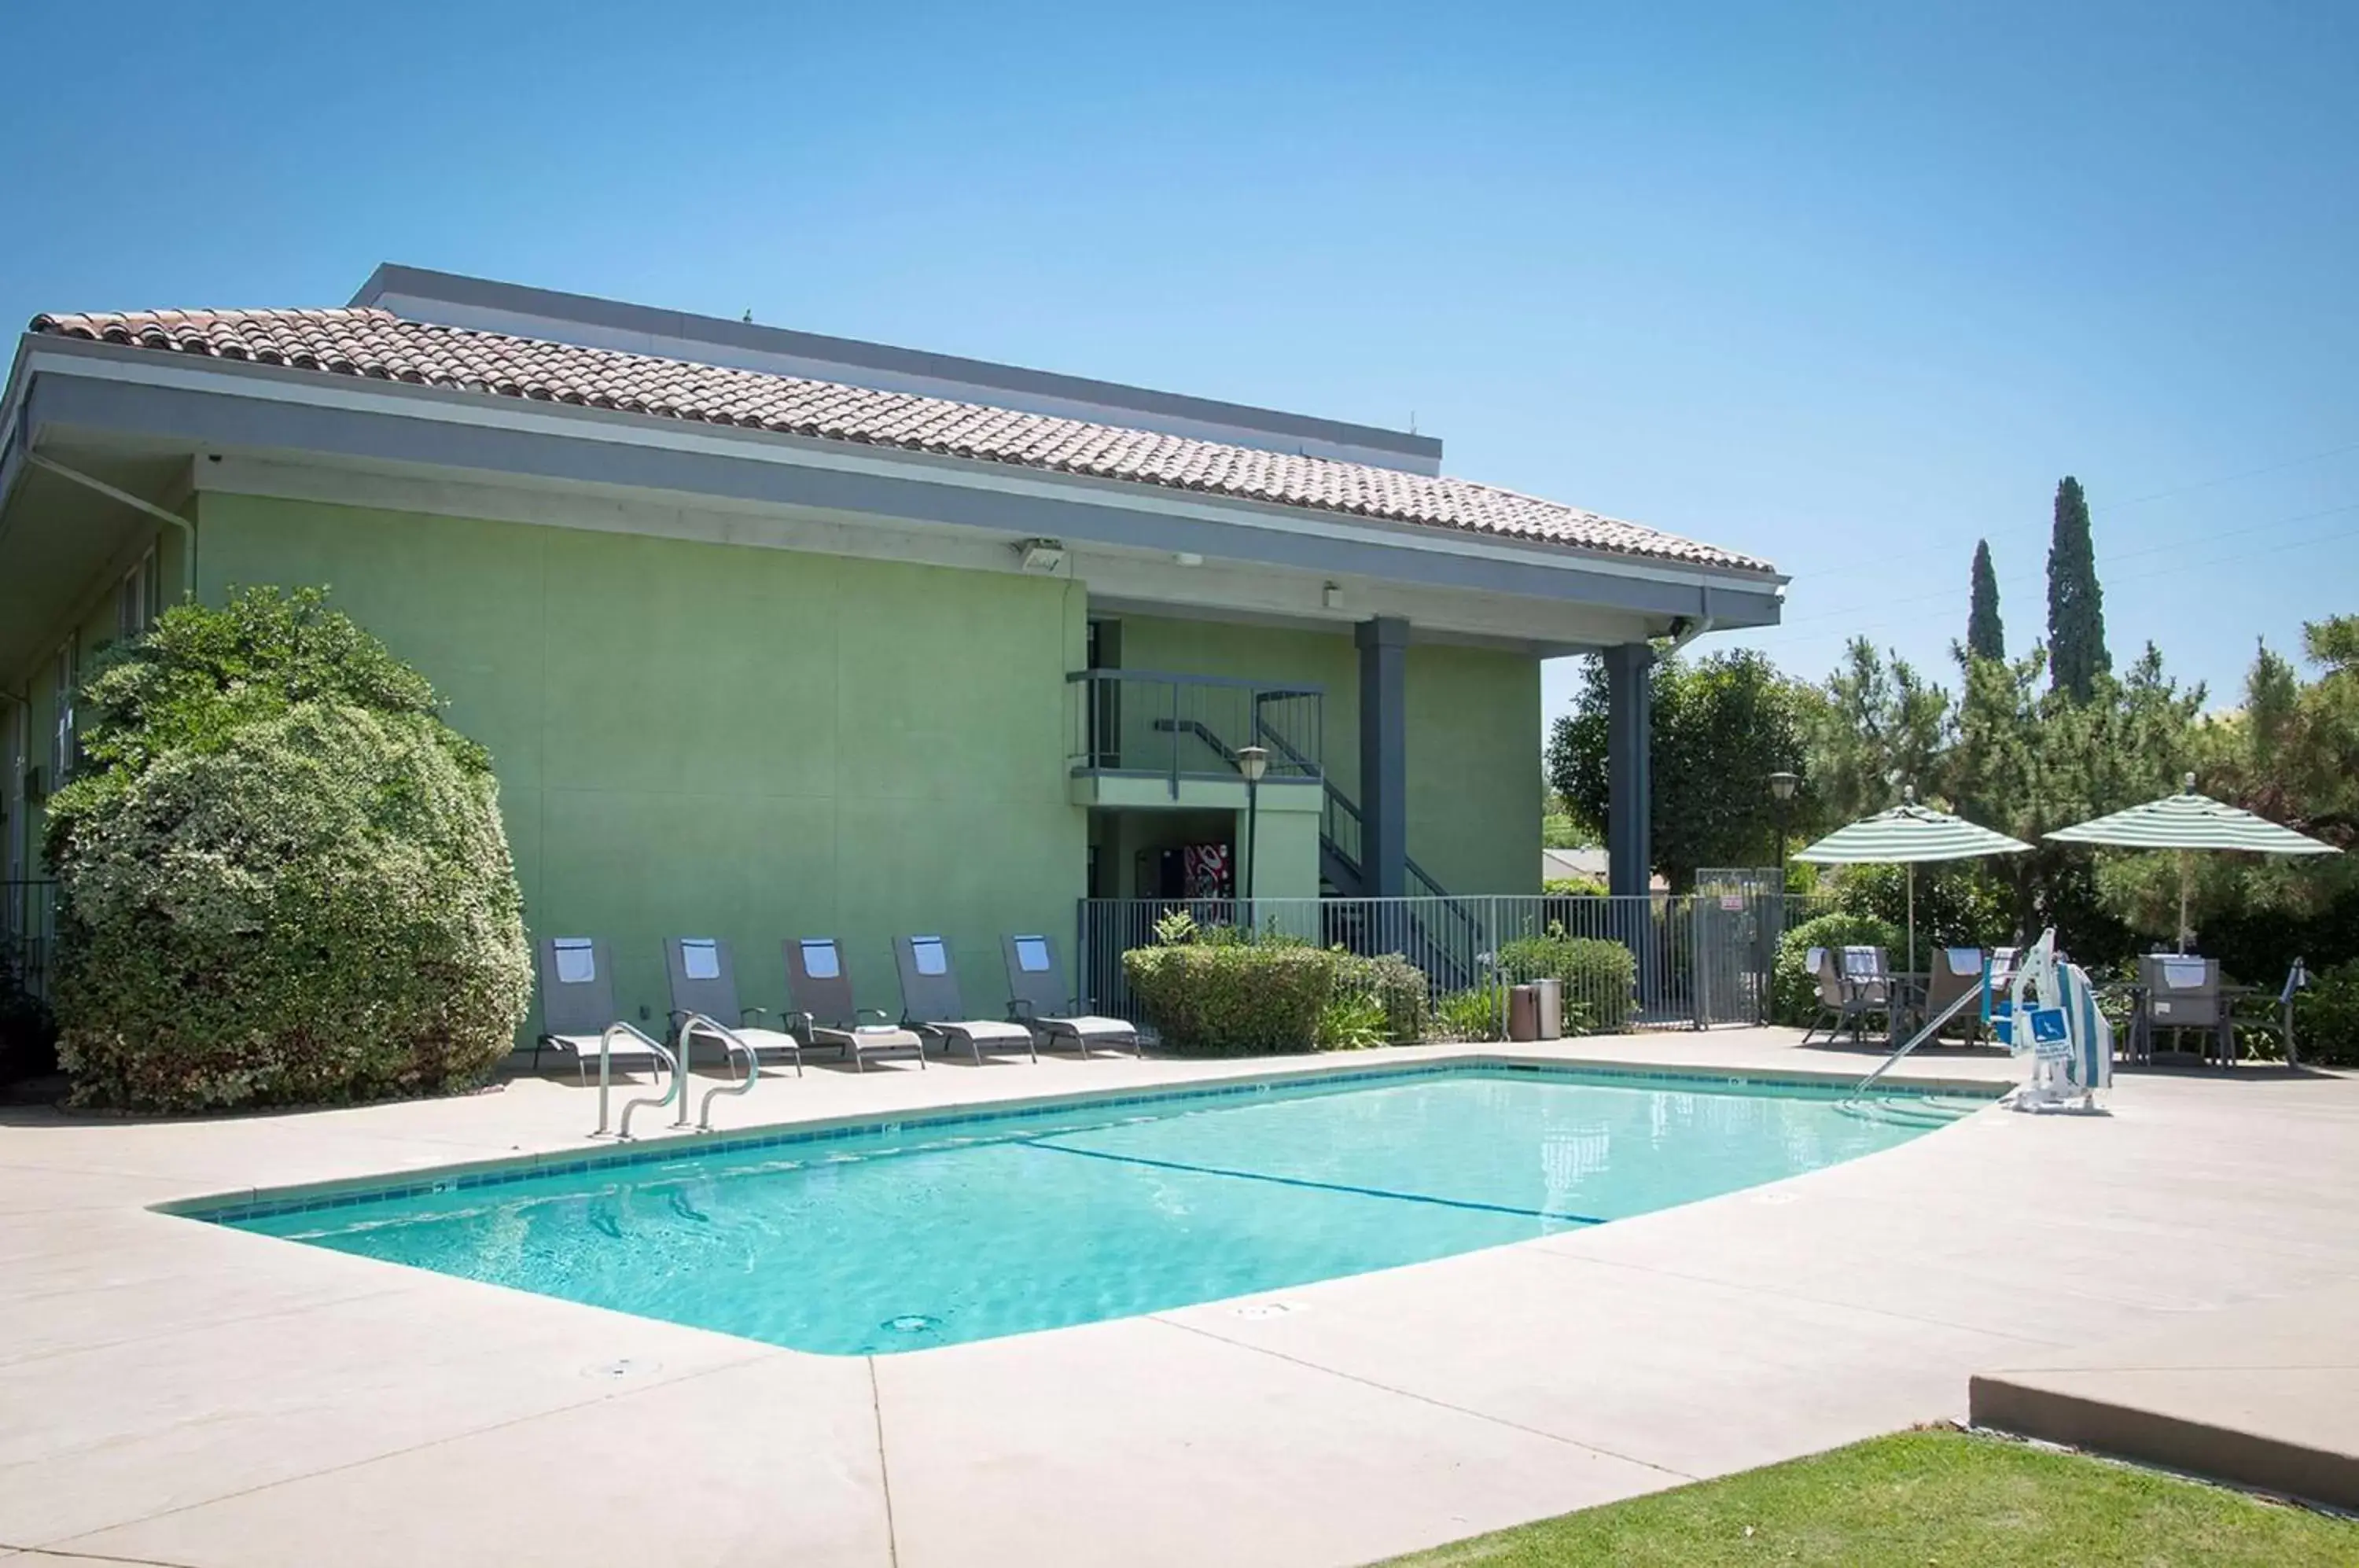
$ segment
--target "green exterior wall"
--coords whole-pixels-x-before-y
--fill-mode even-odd
[[[889,938],[925,930],[951,938],[969,1008],[996,1017],[1005,1002],[997,938],[1009,929],[1045,929],[1069,945],[1091,843],[1111,862],[1110,891],[1132,895],[1135,854],[1147,844],[1243,834],[1242,811],[1202,799],[1210,781],[1187,783],[1182,811],[1144,804],[1092,812],[1066,771],[1075,706],[1065,676],[1084,663],[1086,585],[1031,576],[207,493],[194,503],[199,597],[218,604],[236,586],[315,586],[434,681],[456,726],[490,748],[533,934],[604,935],[614,945],[624,1011],[659,1024],[669,1005],[659,946],[667,935],[715,935],[732,940],[747,1005],[786,1005],[780,939],[823,932],[843,939],[864,1004],[897,1007]],[[1419,644],[1408,650],[1408,851],[1453,893],[1531,892],[1538,876],[1538,662],[1505,653]],[[1122,667],[1323,686],[1323,762],[1344,791],[1357,795],[1357,654],[1350,635],[1127,614],[1120,618]],[[1310,897],[1318,888],[1316,790],[1265,789],[1255,883],[1261,898]],[[163,603],[180,597],[180,536],[161,528],[53,612],[60,631],[72,625],[83,671],[118,632],[113,584],[148,541],[158,549]],[[48,772],[55,646],[10,683],[27,699],[26,759]],[[38,807],[7,822],[38,877]],[[1136,743],[1143,709],[1124,713],[1125,745]]]
[[[659,944],[666,936],[718,935],[734,942],[745,1005],[785,1007],[781,938],[831,933],[842,939],[862,1004],[898,1011],[889,939],[917,931],[950,936],[968,1007],[988,1017],[1005,1011],[999,934],[1021,927],[1069,937],[1083,875],[1085,815],[1067,796],[1064,673],[1082,662],[1082,589],[1065,582],[742,547],[209,495],[201,507],[201,596],[216,602],[234,584],[330,585],[333,602],[425,672],[449,702],[450,722],[491,749],[533,934],[602,934],[614,944],[619,1003],[658,1022],[669,1006]]]

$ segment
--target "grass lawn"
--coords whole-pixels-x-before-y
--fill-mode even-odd
[[[1948,1431],[1923,1431],[1876,1439],[1829,1454],[1614,1504],[1400,1559],[1402,1564],[1538,1568],[1594,1563],[1620,1568],[1696,1568],[1708,1564],[1822,1564],[1845,1568],[2313,1568],[2359,1565],[2359,1524],[2262,1502],[2236,1492],[2003,1440]]]

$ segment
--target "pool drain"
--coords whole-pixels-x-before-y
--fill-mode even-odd
[[[906,1313],[886,1320],[883,1326],[893,1332],[906,1334],[918,1334],[930,1332],[940,1327],[940,1319],[923,1313]]]
[[[1233,1309],[1234,1316],[1247,1320],[1263,1320],[1286,1315],[1299,1309],[1291,1303],[1281,1301],[1266,1301],[1241,1305]]]
[[[586,1377],[603,1380],[618,1380],[659,1370],[661,1363],[639,1358],[625,1357],[614,1361],[584,1367],[582,1374]]]

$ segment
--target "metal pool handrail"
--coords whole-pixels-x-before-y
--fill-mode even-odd
[[[1862,1097],[1895,1066],[1919,1045],[1930,1037],[1970,1004],[1979,1004],[1983,994],[1981,987],[1964,992],[1951,1001],[1940,1014],[1930,1020],[1906,1042],[1889,1054],[1886,1060],[1854,1086],[1848,1098],[1854,1100]]]
[[[751,1092],[758,1077],[758,1059],[754,1049],[734,1031],[707,1015],[693,1012],[683,1014],[677,1037],[682,1062],[689,1056],[689,1042],[691,1032],[704,1032],[720,1039],[730,1051],[745,1057],[745,1075],[736,1083],[715,1085],[705,1093],[699,1104],[698,1131],[706,1133],[713,1130],[711,1123],[712,1101],[720,1094],[741,1096]],[[682,1124],[686,1117],[686,1104],[684,1095],[680,1110]]]
[[[633,1037],[650,1050],[664,1064],[671,1075],[665,1094],[658,1097],[641,1096],[625,1103],[615,1136],[619,1142],[629,1139],[628,1125],[633,1109],[648,1104],[659,1107],[671,1104],[676,1097],[682,1099],[684,1108],[685,1083],[679,1058],[668,1048],[626,1021],[617,1020],[602,1031],[600,1045],[599,1121],[592,1137],[605,1137],[609,1124],[608,1107],[611,1079],[611,1046],[618,1034]]]

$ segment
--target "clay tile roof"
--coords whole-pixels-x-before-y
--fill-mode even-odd
[[[414,321],[376,308],[42,313],[29,326],[34,332],[509,397],[542,400],[920,452],[1200,492],[1245,500],[1646,559],[1762,573],[1775,570],[1767,562],[1560,504],[1471,481],[1268,451],[948,399]]]

